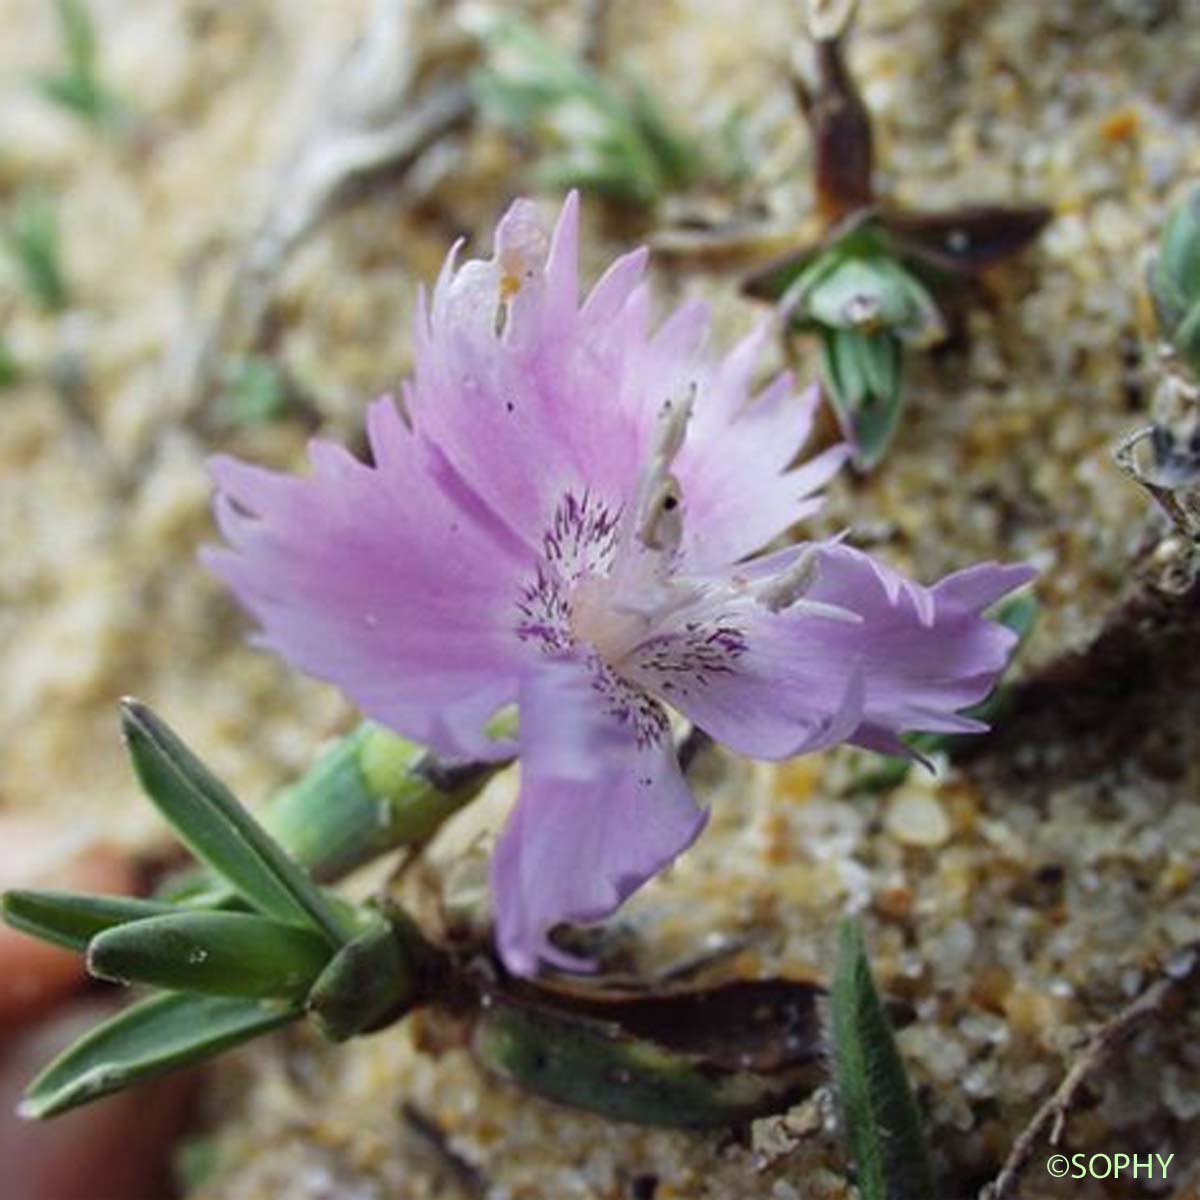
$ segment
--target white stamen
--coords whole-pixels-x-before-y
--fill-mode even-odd
[[[656,437],[652,453],[652,463],[661,458],[665,465],[669,465],[674,459],[683,445],[688,422],[691,416],[698,387],[694,382],[689,385],[687,396],[677,405],[669,398],[662,406],[657,421]]]
[[[665,401],[659,413],[650,459],[643,471],[638,485],[634,528],[637,538],[647,549],[670,555],[678,549],[682,538],[682,497],[678,481],[670,472],[670,467],[683,445],[695,398],[696,386],[693,382],[682,402]]]
[[[643,515],[637,532],[639,540],[649,549],[670,554],[678,550],[682,540],[682,500],[678,482],[673,475],[668,474],[660,482]]]
[[[828,619],[848,624],[860,624],[864,621],[861,615],[841,606],[802,598],[790,605],[788,611],[810,616]]]
[[[778,612],[791,606],[809,591],[819,576],[819,562],[815,548],[808,548],[802,552],[793,564],[768,581],[759,591],[757,599],[772,612]]]

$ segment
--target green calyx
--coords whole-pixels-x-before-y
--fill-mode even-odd
[[[493,774],[489,768],[444,786],[425,769],[430,761],[424,749],[371,723],[364,723],[330,748],[303,779],[280,794],[264,813],[264,823],[282,845],[318,879],[331,882],[392,849],[424,842],[447,818],[475,797]]]
[[[886,332],[897,341],[915,348],[927,348],[945,339],[945,323],[932,295],[906,262],[884,228],[874,220],[861,218],[800,262],[778,298],[781,307],[798,327],[824,331],[843,330],[869,335]],[[781,287],[783,278],[773,285],[764,282],[764,286]]]
[[[933,299],[923,285],[895,259],[884,253],[835,253],[818,260],[811,269],[810,279],[800,298],[804,316],[817,326],[869,334],[888,332],[899,342],[921,348],[933,345],[945,337],[944,323]]]
[[[330,959],[307,993],[307,1010],[324,1034],[332,1040],[341,1041],[375,1031],[396,1021],[417,1003],[429,999],[427,983],[438,971],[437,955],[411,920],[398,911],[370,921],[365,930]]]

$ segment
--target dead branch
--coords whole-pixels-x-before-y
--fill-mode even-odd
[[[1060,1143],[1068,1116],[1088,1080],[1103,1069],[1117,1053],[1144,1024],[1162,1013],[1175,998],[1200,975],[1200,942],[1184,949],[1167,964],[1164,975],[1149,986],[1127,1007],[1100,1027],[1068,1071],[1058,1088],[1043,1104],[1017,1139],[999,1175],[980,1193],[980,1200],[1004,1200],[1013,1195],[1021,1174],[1033,1155],[1042,1137],[1048,1133],[1047,1143],[1054,1148]]]

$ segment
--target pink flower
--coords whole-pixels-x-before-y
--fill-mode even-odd
[[[337,684],[372,718],[449,756],[497,758],[520,752],[521,795],[494,857],[492,879],[499,950],[512,972],[533,975],[542,963],[583,968],[547,938],[555,924],[601,919],[690,844],[705,823],[676,762],[667,705],[739,753],[777,760],[844,741],[897,754],[902,730],[975,731],[982,726],[958,713],[987,695],[1013,646],[1013,634],[979,614],[1033,574],[1023,566],[982,565],[922,588],[842,543],[818,543],[758,553],[821,504],[815,494],[847,457],[840,446],[796,467],[818,400],[813,390],[797,396],[787,374],[752,395],[752,379],[769,330],[754,332],[722,359],[703,352],[707,309],[690,302],[652,331],[642,249],[616,260],[580,306],[577,291],[578,202],[572,195],[549,237],[530,202],[515,202],[497,228],[493,258],[456,267],[453,252],[416,324],[416,372],[399,408],[385,397],[367,415],[373,466],[326,442],[312,443],[310,478],[288,477],[224,458],[215,460],[216,514],[228,546],[205,557],[262,625],[261,640],[302,670]],[[490,716],[515,701],[519,707],[519,743],[497,744],[482,732]]]

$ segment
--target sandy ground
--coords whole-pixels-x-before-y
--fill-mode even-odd
[[[136,793],[115,734],[114,699],[134,692],[162,711],[248,800],[256,801],[311,760],[316,744],[355,720],[339,697],[245,646],[246,623],[193,557],[211,531],[202,459],[218,446],[264,462],[295,463],[310,429],[300,419],[204,436],[186,422],[188,365],[326,77],[356,35],[363,3],[95,0],[107,79],[143,118],[137,145],[107,142],[29,92],[28,75],[60,54],[51,11],[33,0],[0,0],[0,86],[0,207],[33,182],[56,194],[73,305],[55,319],[36,313],[0,260],[0,325],[27,374],[0,397],[0,807],[49,809],[151,848],[165,835]],[[1027,672],[1091,635],[1122,586],[1145,525],[1146,501],[1110,464],[1110,446],[1146,412],[1138,266],[1170,203],[1200,170],[1200,4],[1181,0],[1152,28],[1118,0],[867,0],[851,57],[878,123],[883,191],[912,206],[1011,200],[1049,202],[1058,215],[1033,255],[987,282],[962,346],[912,364],[910,405],[894,451],[870,479],[838,481],[820,528],[856,527],[858,543],[925,579],[990,556],[1038,563],[1043,617],[1019,668]],[[863,760],[842,750],[778,769],[731,764],[713,796],[714,820],[701,843],[624,914],[649,964],[674,961],[717,938],[748,940],[735,970],[825,974],[837,917],[861,910],[880,980],[916,1010],[901,1039],[926,1109],[948,1197],[977,1192],[1094,1023],[1116,1012],[1177,949],[1200,937],[1195,712],[1183,706],[1164,736],[1176,748],[1171,770],[1151,772],[1135,754],[1076,776],[995,770],[916,777],[886,798],[843,795]],[[205,1199],[454,1196],[465,1187],[405,1128],[398,1106],[406,1098],[438,1124],[493,1197],[817,1198],[848,1194],[837,1144],[820,1134],[765,1174],[740,1139],[631,1130],[558,1110],[485,1078],[462,1050],[407,1025],[335,1052],[301,1036],[244,1054],[214,1084],[213,1111],[225,1122]],[[527,177],[516,151],[497,133],[456,138],[428,174],[418,213],[397,190],[376,191],[319,227],[279,279],[279,354],[333,436],[354,438],[364,402],[404,375],[412,298],[457,232],[484,232]],[[610,55],[652,80],[678,119],[711,136],[739,104],[754,182],[724,204],[759,202],[778,224],[802,223],[809,208],[807,138],[781,74],[799,32],[795,3],[718,0],[616,1]],[[1185,1020],[1144,1033],[1068,1127],[1073,1149],[1177,1153],[1168,1185],[1052,1183],[1035,1156],[1025,1196],[1191,1195],[1183,1173],[1200,1133],[1200,1030]],[[731,337],[756,315],[725,277],[663,265],[655,271],[663,302],[702,292],[718,303],[720,337]],[[626,242],[594,202],[587,209],[592,274]],[[566,6],[539,5],[551,33],[570,39],[576,17]],[[72,408],[51,382],[67,361],[83,373]]]

